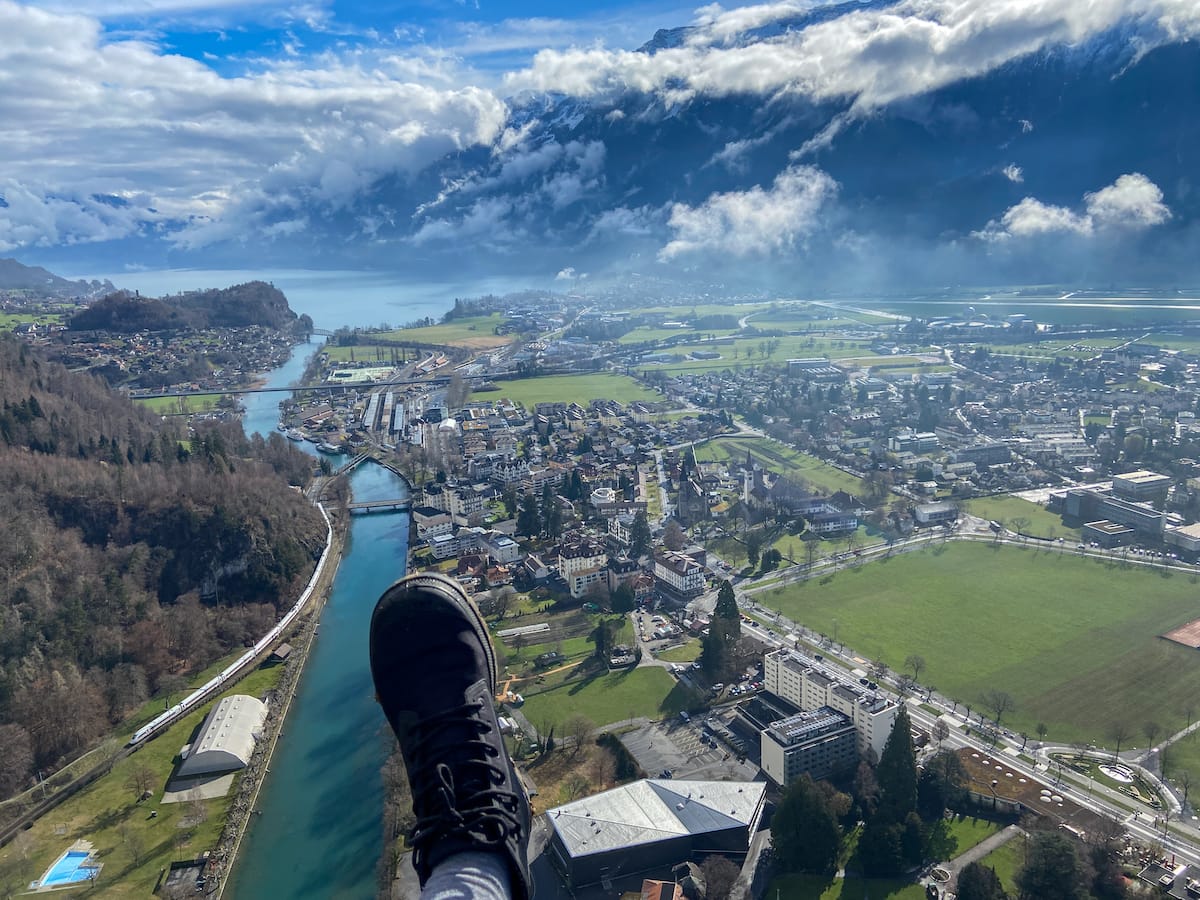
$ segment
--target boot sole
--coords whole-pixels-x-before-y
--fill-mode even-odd
[[[430,573],[416,573],[396,581],[383,593],[374,610],[370,628],[370,641],[373,657],[377,639],[381,639],[379,621],[398,606],[402,606],[408,601],[410,594],[419,591],[428,591],[453,604],[466,617],[483,648],[488,670],[488,682],[493,698],[497,689],[498,671],[495,653],[485,621],[477,606],[466,594],[458,583],[443,575]]]

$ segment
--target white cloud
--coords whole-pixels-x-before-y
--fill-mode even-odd
[[[161,216],[146,206],[144,197],[133,196],[120,203],[107,202],[98,196],[64,194],[42,186],[18,183],[11,179],[2,179],[0,183],[0,196],[6,201],[0,208],[0,252],[7,252],[25,246],[48,246],[110,240],[122,238],[160,220]]]
[[[576,271],[574,267],[566,267],[558,272],[555,277],[555,281],[560,281],[573,280],[576,276]]]
[[[648,237],[660,229],[663,223],[664,211],[647,206],[632,208],[621,206],[603,211],[593,222],[588,241],[614,237]]]
[[[1009,209],[997,220],[990,221],[984,229],[974,233],[975,237],[994,242],[998,242],[1055,233],[1087,236],[1104,229],[1140,229],[1160,224],[1168,220],[1171,214],[1164,202],[1161,190],[1141,173],[1131,173],[1119,177],[1113,184],[1084,196],[1084,211],[1078,212],[1066,207],[1048,204],[1028,196]]]
[[[697,208],[675,203],[671,208],[668,223],[676,235],[659,253],[659,258],[665,260],[698,251],[726,254],[739,257],[770,254],[790,249],[818,227],[820,210],[837,192],[838,185],[827,173],[810,166],[792,165],[778,175],[769,189],[757,186],[746,191],[713,194]]]
[[[1002,174],[1009,180],[1014,183],[1022,183],[1024,180],[1022,168],[1014,164],[1009,164],[1002,170]]]
[[[384,60],[328,55],[307,60],[260,62],[260,71],[240,77],[223,77],[203,62],[166,53],[148,41],[107,39],[94,19],[32,8],[0,0],[0,80],[22,89],[0,91],[0,120],[5,121],[5,139],[0,144],[0,172],[24,192],[20,203],[11,203],[0,225],[0,240],[10,245],[59,242],[69,221],[63,205],[77,204],[75,240],[107,240],[164,217],[192,221],[176,239],[182,246],[198,246],[255,222],[254,212],[264,206],[276,207],[260,223],[299,220],[294,207],[310,202],[342,207],[384,175],[414,171],[450,152],[493,141],[507,122],[508,107],[490,91],[470,86],[449,89],[396,78]],[[121,195],[145,189],[157,214],[105,213],[78,199],[97,194]],[[29,197],[44,197],[41,211]]]
[[[1129,173],[1121,176],[1111,185],[1084,196],[1088,214],[1101,226],[1134,227],[1146,227],[1160,224],[1170,219],[1171,213],[1163,201],[1162,191],[1142,173]]]
[[[1075,43],[1134,18],[1186,37],[1200,34],[1200,6],[1180,0],[1097,0],[1087,3],[1032,3],[1027,0],[902,0],[884,8],[858,10],[795,32],[784,29],[769,40],[739,43],[736,36],[748,28],[757,28],[795,15],[799,7],[793,3],[762,4],[725,12],[712,7],[701,11],[700,26],[682,46],[665,48],[653,54],[588,47],[542,50],[529,69],[507,76],[510,89],[531,88],[588,96],[615,94],[627,90],[654,92],[679,100],[698,95],[802,93],[815,99],[852,98],[861,112],[901,98],[915,96],[976,75],[1055,43]]]
[[[989,222],[987,227],[976,235],[989,240],[1028,237],[1054,232],[1063,233],[1090,234],[1093,229],[1093,223],[1090,217],[1077,214],[1065,207],[1047,204],[1027,196],[1014,206],[1009,208],[998,221]]]
[[[432,220],[423,224],[412,238],[412,243],[419,245],[438,242],[455,241],[471,238],[480,238],[481,242],[490,245],[513,242],[520,236],[520,230],[510,227],[508,220],[515,210],[514,202],[507,197],[488,197],[477,200],[462,218],[456,220],[447,218]]]

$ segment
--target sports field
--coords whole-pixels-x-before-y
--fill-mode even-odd
[[[841,490],[860,495],[863,491],[861,480],[814,457],[792,449],[772,439],[755,437],[751,438],[717,438],[696,447],[696,454],[698,462],[725,462],[731,459],[744,460],[748,452],[770,471],[787,476],[794,480],[808,482],[817,492],[832,493]]]
[[[839,640],[868,657],[886,662],[894,670],[902,670],[906,656],[919,653],[928,662],[921,681],[976,708],[985,690],[1006,691],[1017,705],[1004,719],[1010,728],[1031,734],[1039,721],[1047,724],[1051,741],[1105,743],[1112,724],[1121,723],[1136,731],[1146,720],[1158,721],[1168,734],[1186,725],[1186,711],[1200,693],[1200,654],[1158,636],[1200,615],[1196,577],[1080,557],[1069,547],[1048,552],[1011,545],[954,542],[841,571],[832,576],[768,591],[756,599],[827,635],[837,631]]]
[[[473,390],[472,396],[478,400],[507,398],[523,405],[530,411],[537,402],[575,402],[585,406],[594,399],[608,399],[624,404],[636,401],[661,402],[662,396],[647,388],[631,377],[606,373],[594,374],[554,376],[545,376],[496,382],[497,391]]]

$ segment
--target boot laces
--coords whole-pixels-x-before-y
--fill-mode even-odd
[[[512,790],[502,787],[509,779],[507,767],[500,759],[501,750],[482,738],[493,730],[481,715],[483,704],[474,701],[427,717],[417,727],[415,759],[449,759],[453,763],[439,762],[431,767],[422,765],[413,776],[413,805],[419,819],[408,837],[419,865],[437,840],[459,839],[484,849],[501,848],[510,837],[521,834],[518,798]]]

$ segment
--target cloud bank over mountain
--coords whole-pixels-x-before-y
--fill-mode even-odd
[[[212,49],[247,25],[224,20],[230,4],[196,1],[186,15],[211,24],[212,42],[188,52],[177,3],[149,2],[161,18],[135,29],[129,3],[23,4],[0,0],[0,79],[22,89],[0,91],[0,251],[51,263],[120,257],[135,265],[296,264],[438,270],[452,260],[461,269],[543,275],[633,267],[730,273],[751,262],[757,277],[812,290],[1013,278],[1023,281],[1127,278],[1179,282],[1197,275],[1189,252],[1199,213],[1193,183],[1200,143],[1200,6],[1183,0],[1100,0],[1088,4],[995,0],[910,0],[819,5],[791,1],[701,9],[683,27],[661,30],[637,50],[602,43],[620,32],[611,20],[515,19],[457,26],[450,41],[431,42],[424,26],[345,23],[331,6],[283,7],[266,0],[258,14],[276,23],[272,41],[223,53]]]

